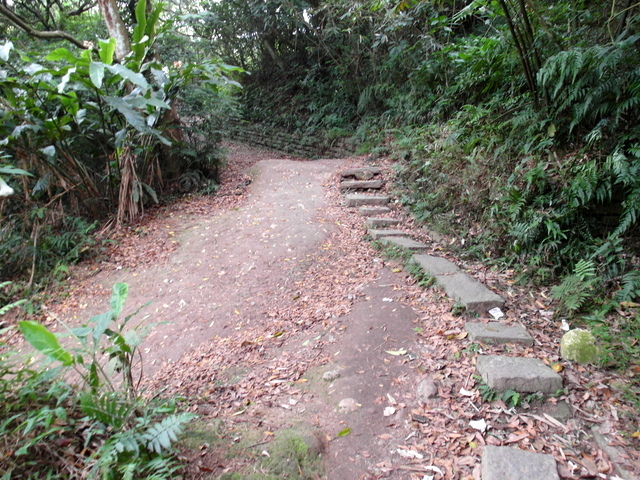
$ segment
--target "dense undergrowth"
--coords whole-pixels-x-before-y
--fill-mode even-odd
[[[356,138],[363,152],[395,158],[400,197],[419,220],[456,238],[455,247],[467,258],[514,270],[520,280],[552,288],[556,315],[577,324],[589,324],[603,341],[602,364],[627,369],[632,378],[640,355],[640,250],[638,221],[640,214],[640,33],[638,5],[618,2],[481,0],[439,2],[370,0],[363,2],[247,2],[247,9],[234,10],[231,2],[211,2],[208,17],[192,17],[199,27],[227,43],[227,59],[241,64],[253,74],[244,80],[243,118],[306,134]],[[221,27],[221,21],[253,34],[236,40]]]
[[[13,346],[3,345],[0,357],[0,474],[3,479],[40,479],[45,478],[156,479],[177,478],[181,467],[171,447],[192,415],[177,412],[177,399],[165,399],[140,390],[140,354],[138,347],[145,334],[143,328],[131,328],[128,323],[136,312],[123,318],[122,313],[128,290],[127,284],[116,284],[113,289],[110,310],[92,318],[84,325],[77,327],[62,325],[63,333],[55,335],[39,323],[24,321],[1,332],[3,338],[18,329],[34,349],[42,354],[46,360],[27,358]],[[2,305],[0,315],[17,305]]]
[[[101,242],[96,234],[107,224],[135,223],[149,206],[161,202],[177,193],[197,191],[214,192],[222,159],[220,149],[222,117],[232,107],[229,92],[238,85],[228,77],[240,69],[223,64],[211,55],[201,56],[201,46],[195,41],[190,49],[184,45],[161,4],[152,5],[142,0],[132,3],[130,53],[124,58],[117,58],[118,46],[114,38],[103,40],[106,33],[96,12],[89,10],[81,17],[70,13],[66,22],[67,34],[88,35],[86,50],[59,40],[39,44],[11,24],[0,37],[0,236],[0,280],[13,280],[14,289],[26,295],[42,288],[51,278],[65,278],[70,264],[99,253]],[[32,19],[35,26],[48,15],[36,6],[15,2],[14,13]],[[59,4],[60,9],[72,9],[69,4]]]

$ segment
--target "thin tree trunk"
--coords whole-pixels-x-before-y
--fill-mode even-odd
[[[528,86],[533,96],[535,106],[538,107],[538,102],[537,87],[532,68],[524,48],[526,48],[522,41],[522,37],[519,32],[513,20],[510,12],[505,0],[499,0],[504,12],[507,23],[523,66],[525,78]]]
[[[99,7],[105,21],[109,35],[116,40],[116,48],[115,55],[117,60],[120,61],[131,51],[130,41],[128,32],[120,14],[115,0],[98,0]]]

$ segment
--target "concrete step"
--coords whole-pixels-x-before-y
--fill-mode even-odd
[[[383,237],[378,240],[385,245],[395,246],[400,247],[413,252],[422,252],[426,251],[430,248],[426,245],[409,238],[405,237],[392,236],[390,237]]]
[[[387,205],[390,201],[390,196],[378,196],[359,194],[345,194],[346,206],[351,207],[369,205]]]
[[[473,340],[487,344],[503,344],[507,343],[518,344],[527,346],[531,346],[535,343],[533,338],[522,325],[518,324],[508,325],[498,322],[491,322],[487,324],[480,322],[467,322],[464,329],[469,333],[469,337]]]
[[[381,173],[381,169],[378,167],[364,167],[360,168],[357,168],[345,170],[340,173],[343,178],[354,177],[358,180],[368,180],[372,179],[375,175],[379,175]]]
[[[559,480],[556,462],[552,455],[533,452],[525,451],[512,447],[501,447],[490,445],[486,445],[482,454],[481,473],[482,480]]]
[[[398,225],[403,223],[399,220],[391,218],[373,217],[370,217],[366,219],[367,226],[371,228],[390,227]]]
[[[370,217],[376,215],[383,215],[386,213],[390,213],[391,209],[388,207],[376,207],[378,206],[368,207],[366,206],[358,208],[359,214],[366,217]]]
[[[375,241],[383,237],[406,237],[409,235],[401,230],[385,229],[368,229],[368,233]]]
[[[534,358],[515,357],[496,355],[480,355],[477,360],[477,369],[483,380],[490,388],[500,392],[512,389],[518,392],[534,393],[539,392],[550,394],[555,393],[562,388],[562,378],[556,372],[539,360]]]
[[[380,206],[363,206],[359,208],[359,213],[364,216],[370,216],[386,214],[392,212],[388,207]]]
[[[382,188],[382,180],[353,180],[351,181],[344,181],[340,183],[339,189],[343,192],[349,190],[357,190],[378,189]]]
[[[504,305],[504,301],[501,297],[473,278],[463,272],[453,263],[441,257],[437,257],[429,255],[414,255],[414,259],[424,270],[428,274],[435,277],[436,282],[446,293],[449,297],[465,306],[466,310],[482,314],[493,308],[498,307],[502,308]]]

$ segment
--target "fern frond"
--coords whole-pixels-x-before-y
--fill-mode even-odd
[[[582,308],[588,299],[593,298],[595,285],[599,282],[599,278],[595,276],[596,270],[593,260],[581,260],[575,265],[573,274],[564,278],[561,284],[552,287],[551,292],[553,298],[558,301],[558,313],[563,314],[573,314]]]
[[[136,405],[129,402],[123,401],[122,396],[115,392],[105,393],[99,396],[87,391],[81,398],[81,408],[84,414],[103,423],[107,426],[119,431],[128,422]]]
[[[596,272],[596,268],[594,262],[591,260],[586,260],[582,259],[575,265],[573,274],[583,281],[587,279],[595,276]]]
[[[640,297],[640,270],[633,270],[624,275],[621,280],[621,287],[615,296],[616,301],[621,302],[626,302],[633,301]]]
[[[170,449],[172,444],[177,440],[177,436],[182,432],[183,426],[191,420],[195,415],[186,413],[168,416],[161,421],[150,426],[143,435],[146,441],[147,449],[156,453],[160,453],[164,450]]]

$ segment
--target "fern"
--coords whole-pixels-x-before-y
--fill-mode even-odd
[[[621,287],[618,291],[615,296],[616,301],[621,303],[633,301],[640,298],[640,270],[633,270],[624,275],[621,280]]]
[[[561,284],[553,287],[551,291],[553,298],[558,301],[557,315],[573,314],[583,307],[586,301],[594,296],[594,286],[600,281],[596,274],[596,268],[593,260],[580,260],[575,266],[572,274],[564,278]]]
[[[195,416],[189,413],[182,413],[169,416],[149,427],[143,435],[147,447],[151,452],[160,453],[164,450],[169,450],[172,444],[177,440],[177,436],[181,433],[183,426]]]
[[[83,413],[101,422],[107,426],[114,428],[116,431],[122,429],[125,424],[131,420],[136,405],[123,400],[122,395],[115,392],[106,392],[99,396],[89,392],[85,392],[81,397],[80,402]]]

